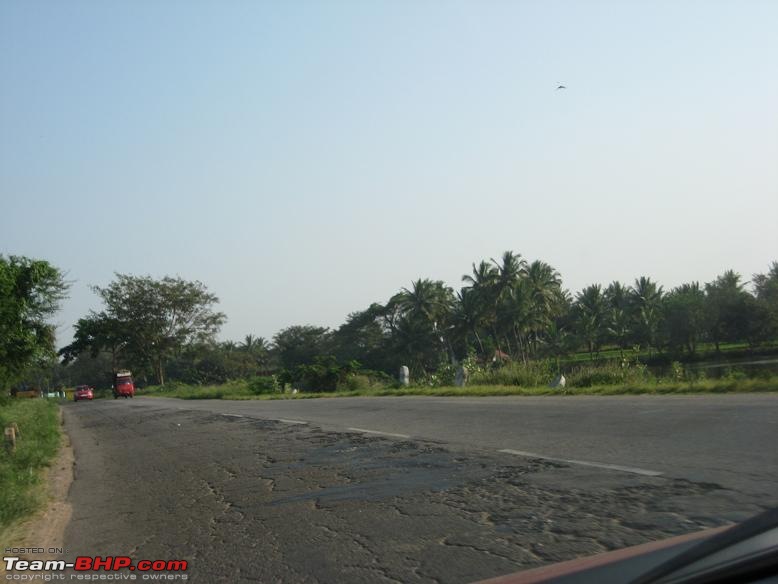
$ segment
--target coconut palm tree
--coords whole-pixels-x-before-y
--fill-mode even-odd
[[[663,289],[649,278],[644,276],[637,279],[630,291],[630,302],[635,323],[635,333],[638,341],[646,344],[649,348],[649,357],[652,348],[657,346],[656,339],[662,316],[661,304],[663,297]]]
[[[451,351],[450,341],[447,337],[449,330],[449,323],[454,302],[453,290],[440,281],[434,281],[427,279],[419,279],[413,282],[410,289],[404,288],[390,300],[390,305],[397,308],[405,330],[413,330],[415,335],[422,330],[426,330],[429,334],[429,344],[438,344],[447,351]]]
[[[606,289],[604,294],[608,304],[608,318],[607,331],[619,347],[620,353],[620,358],[624,360],[624,350],[628,344],[632,331],[633,316],[630,310],[630,293],[629,288],[625,286],[618,281],[613,281]]]
[[[505,251],[502,256],[500,262],[492,258],[492,262],[496,268],[497,271],[495,283],[498,297],[508,290],[522,277],[526,276],[526,262],[521,255],[510,251]]]
[[[713,281],[705,285],[706,301],[706,316],[708,333],[716,348],[719,353],[721,341],[734,341],[743,325],[739,321],[739,306],[748,294],[744,289],[745,285],[742,281],[741,276],[732,270],[727,270]]]
[[[605,297],[599,284],[594,284],[585,288],[577,294],[575,306],[576,322],[576,329],[580,337],[587,345],[591,360],[594,360],[594,352],[598,350],[607,327],[607,305]]]
[[[474,300],[480,305],[481,324],[488,329],[492,337],[494,345],[500,351],[500,344],[496,329],[498,296],[497,282],[498,278],[498,271],[494,266],[485,261],[481,261],[478,265],[472,263],[472,275],[464,274],[461,280],[467,284],[466,289],[470,290],[474,296]]]
[[[564,305],[561,287],[561,276],[551,265],[539,260],[534,260],[526,269],[526,278],[532,303],[532,312],[530,332],[533,351],[536,352],[539,335],[550,326],[554,318],[560,314]]]
[[[479,329],[482,325],[483,321],[483,306],[479,301],[477,293],[471,288],[463,288],[456,294],[456,300],[454,304],[451,317],[455,333],[459,337],[464,340],[465,345],[468,345],[467,338],[471,333],[478,344],[479,352],[483,356],[485,352],[483,344],[479,333]]]
[[[420,279],[413,282],[410,289],[404,288],[392,299],[399,307],[404,314],[413,318],[418,318],[428,322],[434,326],[436,322],[441,321],[447,317],[450,312],[453,302],[453,291],[442,282],[425,279]]]
[[[534,310],[531,286],[526,278],[522,278],[515,281],[512,286],[505,291],[501,297],[498,308],[497,328],[505,340],[510,352],[510,338],[512,338],[515,346],[515,355],[519,357],[526,363],[528,355],[527,339],[529,334],[538,327]]]

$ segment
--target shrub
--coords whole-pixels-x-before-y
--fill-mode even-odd
[[[554,375],[551,362],[543,360],[544,361],[531,361],[525,364],[520,362],[514,362],[495,368],[477,369],[471,372],[468,382],[471,385],[510,385],[526,387],[533,387],[546,385],[553,379]]]
[[[588,387],[604,385],[616,385],[620,384],[645,382],[651,378],[645,365],[638,363],[630,363],[625,360],[620,363],[607,362],[600,365],[585,365],[574,368],[565,374],[568,385],[572,387]]]
[[[247,384],[249,392],[255,395],[280,392],[282,389],[281,385],[275,375],[269,376],[257,376],[250,379]]]
[[[360,374],[350,374],[342,381],[337,384],[337,389],[345,391],[354,391],[366,389],[369,389],[372,385],[370,378],[366,375]]]

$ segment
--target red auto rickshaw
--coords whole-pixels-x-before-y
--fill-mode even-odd
[[[113,393],[115,400],[119,397],[130,398],[134,398],[135,388],[132,377],[131,372],[127,370],[122,370],[114,373]]]

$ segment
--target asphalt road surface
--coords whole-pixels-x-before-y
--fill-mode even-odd
[[[331,399],[275,401],[192,401],[152,398],[67,404],[64,421],[76,454],[75,480],[68,496],[74,511],[64,539],[71,558],[75,555],[129,555],[137,559],[186,559],[190,582],[468,582],[736,521],[778,504],[778,462],[774,447],[778,433],[778,395],[723,395],[678,397],[410,398]]]

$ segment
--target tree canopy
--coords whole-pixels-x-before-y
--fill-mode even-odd
[[[94,288],[106,306],[101,311],[89,313],[77,323],[73,342],[61,352],[67,362],[95,354],[114,367],[146,368],[162,383],[166,365],[174,378],[195,383],[209,383],[276,373],[285,379],[310,385],[312,380],[332,379],[354,371],[395,375],[400,365],[408,365],[416,376],[432,374],[468,357],[486,363],[560,358],[582,350],[594,361],[605,347],[618,349],[623,359],[627,350],[645,351],[660,358],[694,359],[702,342],[710,343],[718,349],[722,342],[739,342],[751,348],[778,341],[778,262],[773,262],[765,273],[753,275],[752,285],[731,269],[707,283],[688,282],[666,290],[648,275],[636,278],[631,285],[615,281],[608,285],[590,284],[574,294],[563,288],[560,272],[543,260],[528,260],[509,250],[495,259],[473,262],[458,291],[441,281],[420,277],[384,301],[348,315],[345,323],[334,329],[307,324],[292,325],[277,332],[271,341],[249,334],[240,342],[217,342],[214,337],[225,317],[212,309],[218,300],[200,283],[165,277],[161,280],[118,274],[115,281],[105,288]]]
[[[74,342],[60,352],[67,360],[88,348],[95,354],[103,349],[113,353],[115,368],[120,354],[127,361],[149,366],[159,384],[165,384],[165,362],[182,351],[185,346],[212,341],[225,319],[225,315],[212,309],[219,300],[200,282],[167,277],[157,280],[147,276],[116,274],[116,279],[105,287],[92,287],[106,305],[102,312],[93,312],[77,324]]]
[[[47,321],[59,308],[61,302],[66,296],[68,286],[61,271],[46,261],[17,256],[4,257],[0,254],[0,385],[12,383],[19,374],[36,359],[51,355],[54,350],[54,326]]]

